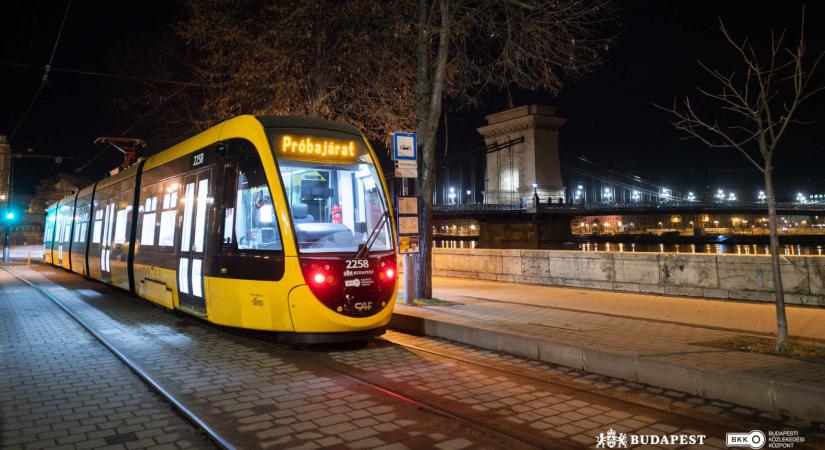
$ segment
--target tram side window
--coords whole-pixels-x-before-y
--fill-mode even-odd
[[[175,223],[178,199],[178,193],[179,183],[174,182],[168,184],[163,194],[161,206],[160,222],[160,226],[158,242],[157,246],[165,247],[174,245]]]
[[[88,224],[88,217],[89,205],[78,207],[78,212],[75,217],[74,237],[73,241],[77,243],[81,243],[85,242]]]
[[[44,237],[44,248],[51,248],[53,239],[53,235],[56,217],[56,213],[55,210],[49,210],[47,214],[45,230]]]
[[[230,216],[234,216],[237,248],[243,250],[282,250],[282,244],[275,209],[262,165],[256,151],[248,145],[241,145],[237,183],[236,205],[234,210],[227,209],[225,219],[229,224]]]
[[[115,223],[114,242],[116,244],[122,244],[126,243],[126,236],[128,217],[128,206],[124,206],[123,208],[117,210]]]
[[[95,210],[95,219],[93,229],[93,235],[92,242],[97,244],[101,243],[102,232],[103,222],[103,213],[102,204],[100,204],[101,208]]]
[[[154,240],[156,224],[157,208],[157,196],[153,196],[146,199],[143,207],[142,226],[140,243],[144,246],[149,246],[154,245]]]

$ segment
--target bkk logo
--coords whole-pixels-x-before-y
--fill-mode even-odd
[[[676,446],[695,445],[704,445],[705,435],[697,435],[677,434],[665,435],[645,434],[641,435],[622,433],[618,433],[612,428],[605,433],[600,433],[597,439],[596,448],[628,448],[628,446],[647,445],[672,445]]]
[[[730,447],[749,447],[753,449],[760,449],[766,444],[766,436],[762,431],[754,430],[748,433],[726,433],[726,445]]]

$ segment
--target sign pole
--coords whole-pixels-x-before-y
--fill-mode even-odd
[[[417,198],[411,197],[407,182],[412,183],[417,176],[418,171],[417,162],[417,145],[415,133],[394,132],[393,137],[393,152],[395,168],[395,177],[400,178],[402,193],[396,198],[397,210],[397,227],[399,239],[399,253],[403,255],[404,267],[404,289],[405,303],[413,306],[415,298],[415,265],[413,255],[419,252],[419,238],[418,205]]]
[[[415,297],[415,277],[414,258],[412,254],[406,253],[404,255],[404,268],[405,280],[404,285],[405,303],[408,305],[413,305]],[[408,196],[408,188],[407,190],[408,181],[406,178],[402,178],[402,196]]]

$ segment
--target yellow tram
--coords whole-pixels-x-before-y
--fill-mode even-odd
[[[220,325],[279,332],[284,341],[304,343],[362,339],[382,333],[389,321],[397,289],[396,258],[389,195],[374,152],[358,129],[342,123],[304,117],[240,116],[219,124],[175,146],[154,155],[48,206],[44,240],[45,262],[118,287],[167,308],[180,310]]]

